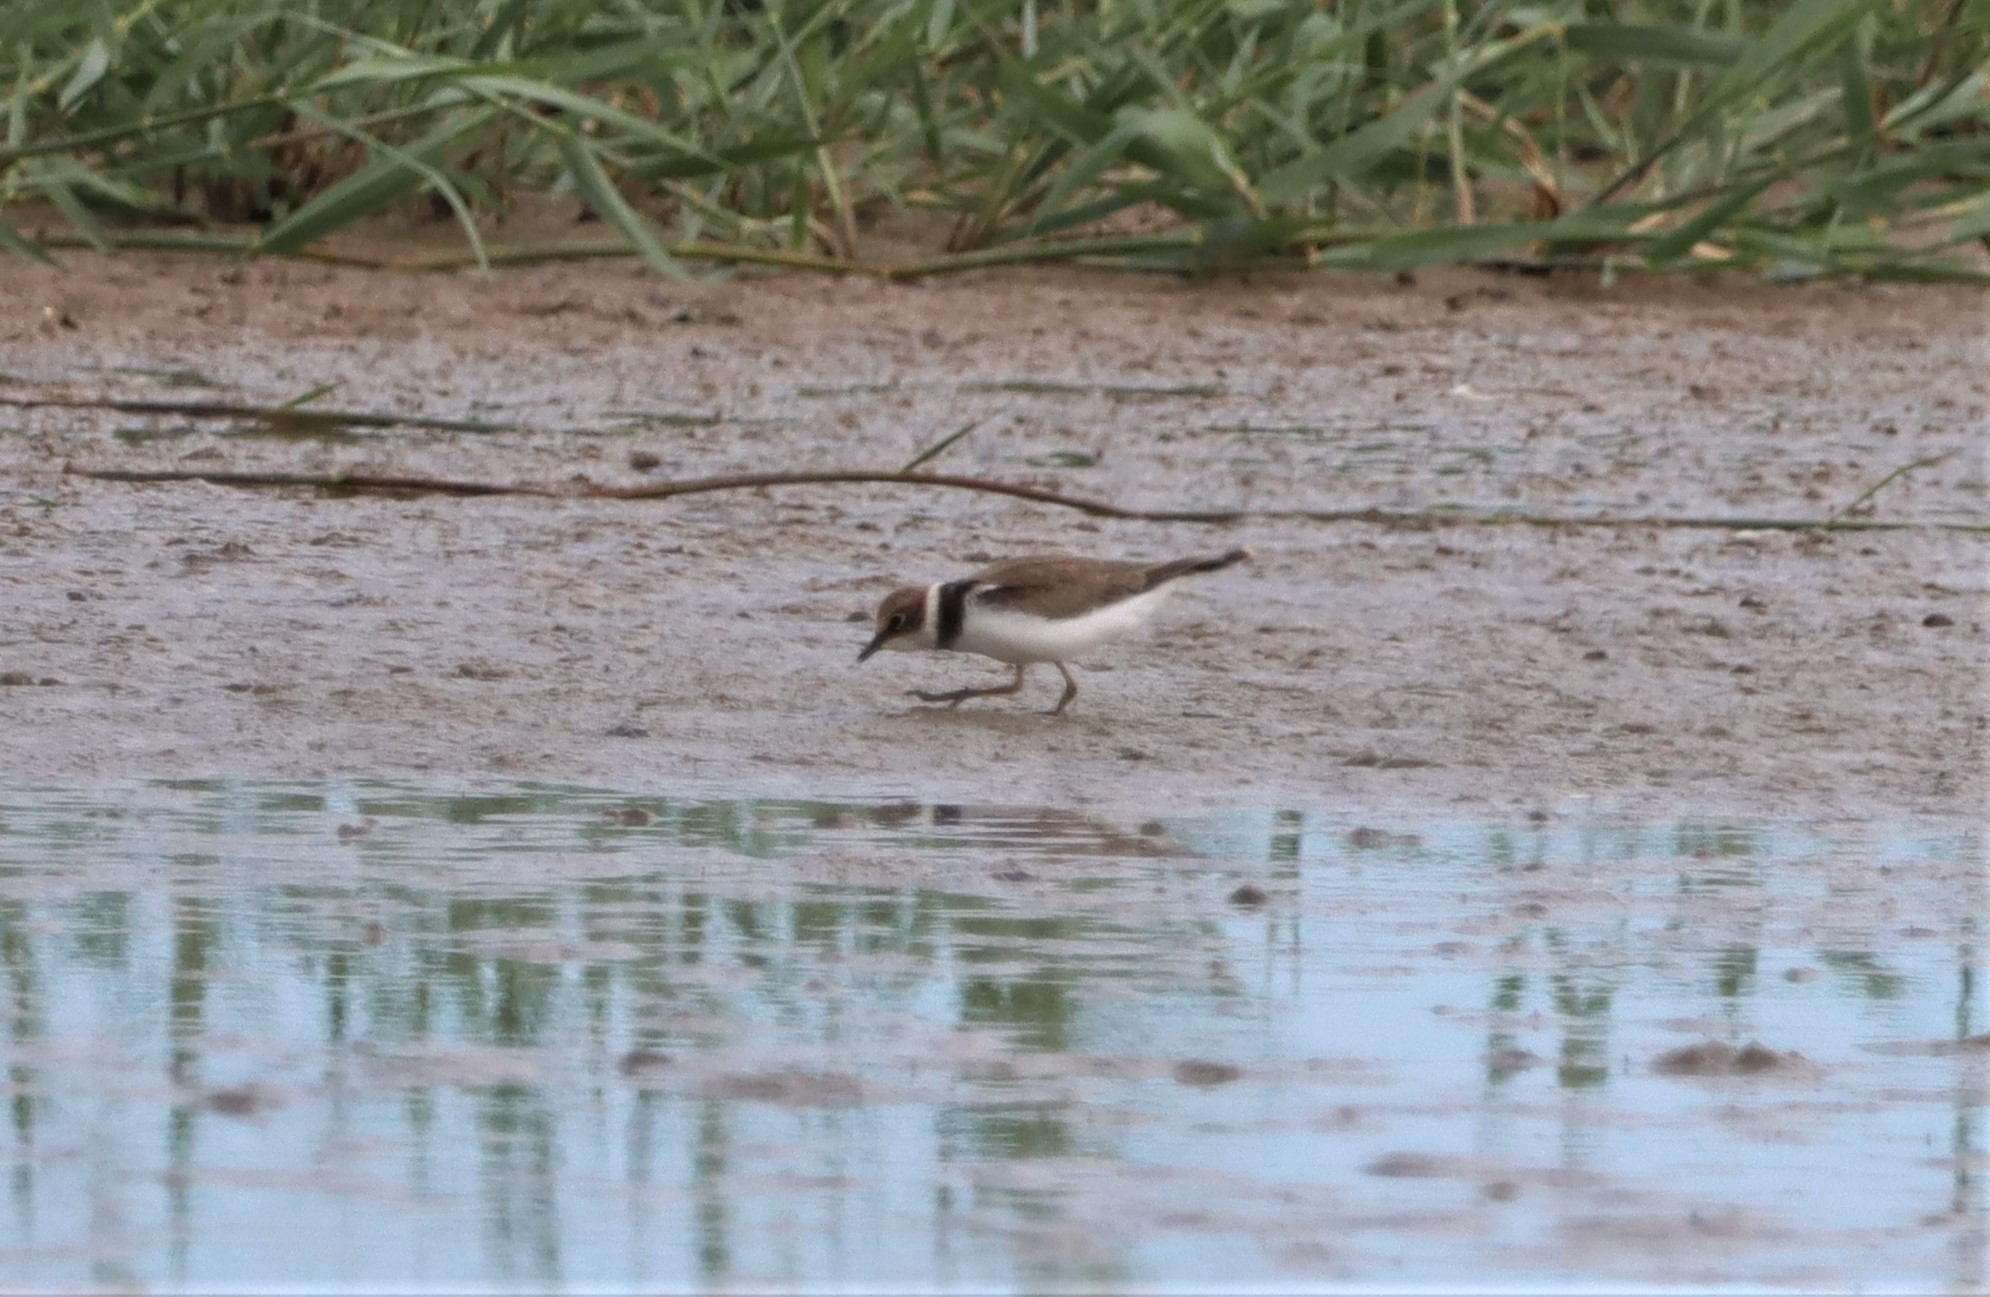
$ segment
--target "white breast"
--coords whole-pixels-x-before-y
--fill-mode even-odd
[[[1015,665],[1039,662],[1070,662],[1100,645],[1136,629],[1148,619],[1172,590],[1167,585],[1077,617],[1051,620],[1026,615],[1011,609],[989,605],[970,596],[960,637],[952,647]]]

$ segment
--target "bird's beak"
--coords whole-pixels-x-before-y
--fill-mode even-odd
[[[880,631],[859,653],[857,661],[861,664],[881,648],[889,637],[887,633]]]

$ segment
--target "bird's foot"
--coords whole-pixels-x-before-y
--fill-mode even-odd
[[[975,698],[1009,696],[1018,693],[1023,686],[1025,671],[1020,665],[1015,668],[1014,678],[1009,684],[1002,686],[975,688],[966,688],[942,692],[931,692],[919,690],[907,691],[910,695],[928,703],[944,703],[955,709],[963,701]]]
[[[925,703],[945,703],[951,708],[956,708],[965,700],[1010,692],[1004,689],[963,689],[941,692],[932,692],[920,690],[909,690],[908,694]]]

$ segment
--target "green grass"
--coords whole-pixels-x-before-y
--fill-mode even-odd
[[[0,150],[0,246],[34,257],[84,243],[374,260],[374,216],[453,221],[463,252],[404,258],[403,265],[502,264],[556,256],[634,255],[675,276],[694,260],[911,275],[1046,260],[1168,270],[1281,263],[1376,269],[1490,261],[1662,268],[1747,267],[1779,279],[1852,272],[1900,278],[1979,278],[1990,231],[1990,5],[1981,0],[1668,0],[1477,4],[1456,0],[1023,0],[291,0],[0,0],[0,86],[7,87],[7,132]],[[593,216],[594,234],[536,244],[504,240],[505,216],[547,193]],[[913,261],[867,261],[864,230],[889,211],[926,213],[929,248]]]

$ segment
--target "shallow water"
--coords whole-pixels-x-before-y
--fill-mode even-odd
[[[1974,1289],[1984,1285],[1988,1025],[1973,996],[1986,894],[1981,838],[1949,824],[1627,823],[1568,815],[1531,822],[1367,822],[1327,808],[1147,817],[997,807],[636,796],[554,786],[454,792],[385,784],[181,783],[0,792],[0,1043],[10,1116],[0,1129],[0,1271],[6,1287],[310,1287],[1178,1287],[1744,1285]]]

